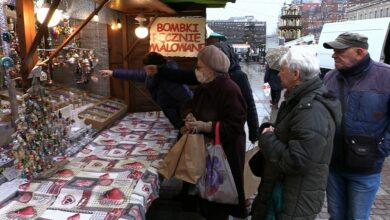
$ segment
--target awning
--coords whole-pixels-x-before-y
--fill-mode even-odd
[[[219,33],[215,32],[206,24],[206,39],[207,39],[211,37],[219,38],[221,41],[225,41],[227,40],[226,36]]]
[[[177,12],[170,7],[162,2],[158,0],[111,0],[108,4],[107,2],[107,7],[124,13],[131,14],[136,14],[142,11],[143,12],[147,13],[152,12],[160,12],[170,14],[174,14]],[[97,2],[101,2],[101,0],[94,0]]]
[[[220,7],[225,7],[226,3],[229,2],[235,3],[237,1],[235,0],[161,0],[162,2],[167,3],[191,3],[202,4],[209,8]]]

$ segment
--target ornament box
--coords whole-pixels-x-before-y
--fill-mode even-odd
[[[92,107],[87,109],[79,114],[79,118],[81,118],[85,119],[85,123],[87,124],[91,124],[93,128],[100,130],[107,126],[107,125],[111,124],[125,114],[127,110],[127,106],[125,104],[111,100],[105,100],[101,102]]]
[[[9,94],[8,90],[4,90],[0,91],[0,98],[6,100],[10,101],[9,100]],[[23,101],[21,97],[23,96],[23,93],[20,91],[16,90],[16,97],[17,101],[21,103]]]

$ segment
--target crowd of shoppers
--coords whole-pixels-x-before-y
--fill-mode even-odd
[[[315,219],[323,206],[325,195],[327,195],[328,209],[331,219],[368,219],[371,207],[380,183],[382,167],[385,159],[390,153],[390,66],[372,60],[369,55],[367,37],[356,33],[342,33],[333,41],[324,43],[323,47],[334,50],[332,57],[335,62],[335,69],[328,72],[323,80],[319,77],[320,69],[317,57],[292,48],[280,58],[280,70],[267,68],[264,81],[271,84],[272,104],[278,106],[282,89],[285,89],[285,95],[278,111],[276,121],[272,123],[268,122],[259,127],[257,113],[247,75],[241,69],[238,58],[231,46],[223,42],[214,42],[199,52],[196,69],[189,71],[183,71],[166,64],[166,60],[161,56],[164,65],[154,62],[145,62],[144,70],[137,70],[140,77],[133,76],[135,70],[125,70],[103,71],[103,75],[132,79],[139,78],[146,82],[152,96],[161,107],[176,128],[185,127],[203,134],[207,137],[213,138],[215,125],[219,121],[222,145],[233,174],[234,180],[239,197],[239,204],[233,205],[211,202],[200,198],[196,200],[197,209],[204,218],[212,220],[227,219],[229,215],[242,218],[248,215],[245,206],[243,173],[245,157],[245,138],[244,125],[247,120],[249,131],[249,140],[254,144],[257,140],[262,160],[255,169],[261,169],[262,180],[250,212],[252,219]],[[176,101],[169,102],[159,97],[163,90],[174,91],[168,98]],[[183,124],[182,120],[189,111],[197,119]],[[187,86],[180,84],[197,85],[193,98]],[[181,112],[183,103],[191,100],[188,108]],[[178,93],[179,88],[185,93]]]

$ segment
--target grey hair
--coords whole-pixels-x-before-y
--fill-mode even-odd
[[[297,70],[301,71],[300,72],[300,80],[304,82],[309,80],[317,76],[320,72],[320,68],[318,59],[312,53],[303,51],[298,48],[290,48],[288,52],[282,56],[282,57],[278,63],[282,66],[284,63],[290,71]]]

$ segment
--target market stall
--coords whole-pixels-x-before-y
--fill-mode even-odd
[[[158,196],[159,182],[156,169],[159,162],[168,151],[175,140],[177,134],[168,121],[160,112],[149,112],[129,114],[113,126],[103,131],[85,147],[73,157],[68,157],[66,165],[59,169],[49,177],[30,181],[14,181],[18,184],[9,184],[0,188],[4,192],[18,192],[16,197],[11,193],[7,194],[14,198],[0,209],[0,219],[31,218],[40,217],[44,219],[145,219],[145,211]]]
[[[62,1],[58,0],[48,1],[39,0],[15,1],[0,1],[0,28],[2,44],[0,63],[0,192],[0,219],[145,219],[146,210],[158,196],[161,181],[157,172],[158,165],[176,140],[177,132],[151,99],[142,85],[122,80],[104,79],[97,71],[106,68],[141,68],[141,58],[149,51],[156,51],[178,62],[181,67],[193,68],[197,52],[204,46],[205,24],[205,8],[210,5],[218,7],[225,5],[227,1],[190,1],[174,0],[116,1],[102,0]],[[143,39],[139,35],[139,27],[148,29]],[[58,12],[63,14],[58,19]],[[43,17],[39,12],[44,11]]]

